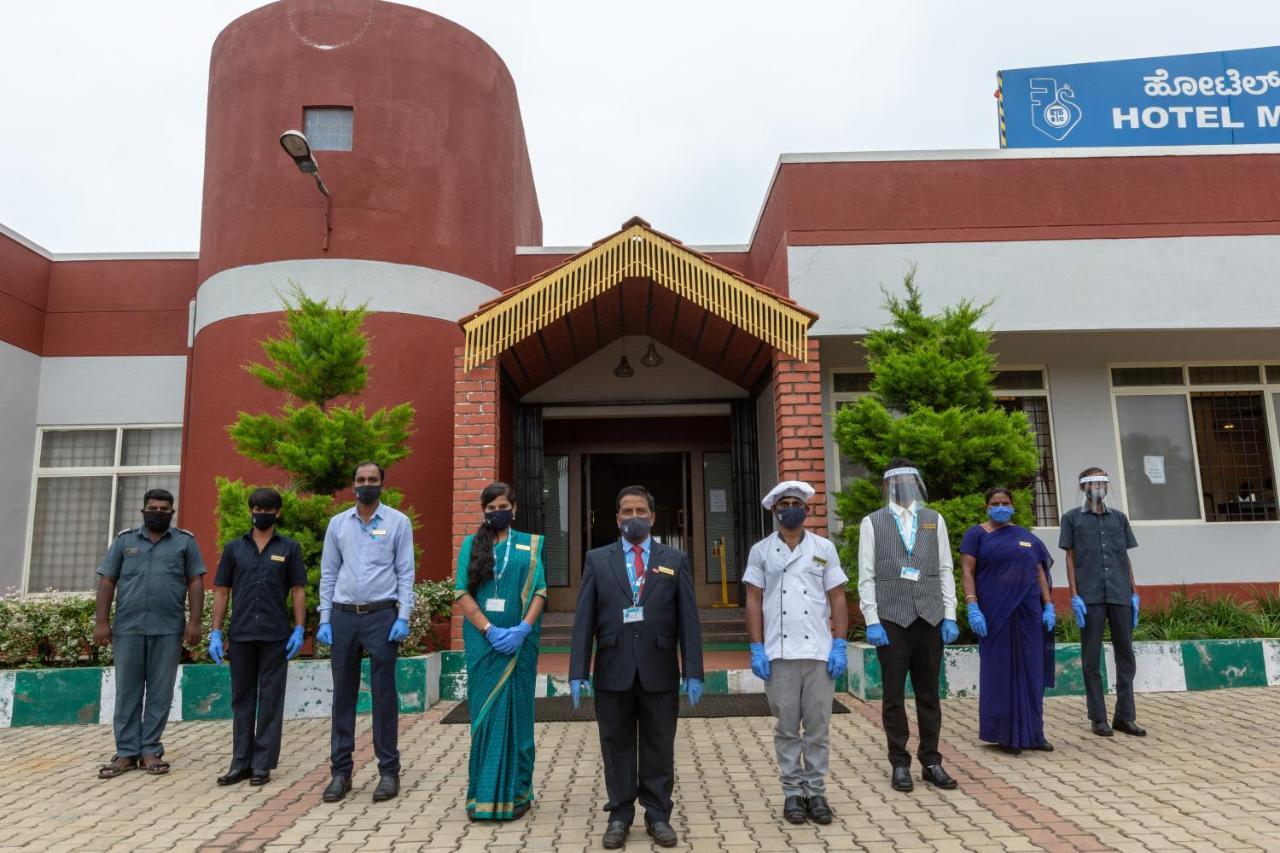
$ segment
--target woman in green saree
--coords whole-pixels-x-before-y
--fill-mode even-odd
[[[516,511],[514,490],[505,483],[493,483],[482,492],[480,501],[485,517],[477,532],[464,540],[458,559],[455,598],[466,620],[464,627],[468,701],[472,736],[466,809],[471,820],[513,820],[523,815],[533,803],[532,780],[535,756],[534,737],[534,699],[541,615],[546,597],[541,536],[523,533],[510,528]]]

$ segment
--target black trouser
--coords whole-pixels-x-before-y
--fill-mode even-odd
[[[258,772],[273,770],[277,765],[280,751],[287,676],[286,641],[232,641],[228,648],[231,683],[231,703],[233,715],[233,754],[231,765],[233,771],[248,768]]]
[[[397,617],[396,607],[359,614],[335,609],[331,611],[332,634],[331,663],[333,683],[331,742],[331,774],[351,776],[357,701],[360,687],[362,651],[368,651],[370,658],[370,687],[372,703],[372,737],[380,775],[399,775],[400,759],[398,748],[398,695],[396,685],[397,644],[388,640],[389,633]]]
[[[909,767],[912,759],[906,747],[910,732],[904,702],[906,677],[910,674],[915,700],[919,733],[918,759],[924,767],[942,763],[938,748],[941,721],[941,710],[939,700],[939,678],[943,654],[943,646],[940,628],[921,619],[916,619],[907,629],[888,621],[881,621],[890,643],[876,649],[881,671],[883,688],[882,723],[887,737],[889,761],[895,767]]]
[[[619,820],[630,825],[634,819],[637,793],[649,821],[668,821],[672,810],[671,796],[674,785],[674,745],[678,713],[678,691],[650,692],[643,690],[638,677],[630,690],[621,691],[596,690],[595,704],[609,800],[604,809],[610,813],[610,821]]]
[[[1081,635],[1082,668],[1086,687],[1088,715],[1092,722],[1107,722],[1107,716],[1101,671],[1102,640],[1104,625],[1109,623],[1116,667],[1116,720],[1127,721],[1137,720],[1133,691],[1133,681],[1136,671],[1136,662],[1132,645],[1132,628],[1133,608],[1127,604],[1087,603],[1085,622]]]

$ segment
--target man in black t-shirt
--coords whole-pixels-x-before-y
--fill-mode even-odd
[[[283,500],[276,490],[263,488],[252,492],[248,501],[254,527],[249,532],[226,543],[215,576],[215,594],[209,652],[215,663],[222,663],[224,652],[222,625],[230,593],[235,606],[231,642],[225,651],[231,667],[233,727],[233,755],[229,771],[215,781],[220,785],[231,785],[249,778],[251,786],[266,784],[279,759],[288,661],[300,650],[304,638],[306,572],[298,542],[275,532]],[[289,632],[287,600],[291,598],[294,628]]]

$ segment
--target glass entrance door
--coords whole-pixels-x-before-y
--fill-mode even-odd
[[[616,518],[617,494],[623,488],[630,485],[643,485],[653,494],[655,503],[653,535],[660,541],[675,548],[686,551],[690,540],[689,517],[689,453],[602,453],[585,455],[583,464],[584,492],[586,507],[584,551],[618,541],[619,535]]]

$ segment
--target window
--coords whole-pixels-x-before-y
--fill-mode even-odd
[[[543,561],[545,581],[549,587],[564,587],[569,585],[569,487],[569,456],[561,454],[548,454],[543,457]]]
[[[1179,385],[1185,384],[1182,367],[1122,367],[1111,369],[1112,385],[1119,387]]]
[[[832,374],[832,401],[836,411],[852,406],[856,401],[870,393],[870,383],[873,375],[868,372],[837,372]],[[862,466],[849,459],[837,446],[835,450],[836,476],[839,490],[844,491],[854,480],[867,477],[869,472]],[[834,418],[833,416],[831,434],[834,443]]]
[[[93,589],[96,569],[108,544],[117,531],[138,524],[143,495],[151,488],[165,488],[177,495],[182,431],[177,427],[44,429],[40,433],[26,590],[33,591],[49,588],[74,591]]]
[[[1036,526],[1057,526],[1060,520],[1048,393],[1043,369],[998,371],[995,381],[997,405],[1009,412],[1022,411],[1026,416],[1034,435],[1039,457],[1039,466],[1035,475],[1028,481],[1009,485],[1014,488],[1027,488],[1032,491],[1033,509]]]
[[[1132,520],[1203,520],[1208,522],[1271,521],[1279,520],[1274,475],[1275,437],[1275,411],[1269,412],[1262,379],[1274,376],[1260,364],[1187,365],[1185,385],[1142,391],[1117,388],[1114,393],[1127,508]],[[1128,371],[1161,371],[1163,376],[1182,375],[1183,367],[1113,368],[1112,380]]]
[[[349,107],[306,107],[304,111],[304,133],[313,151],[352,151],[353,131],[353,110]]]

